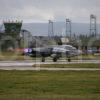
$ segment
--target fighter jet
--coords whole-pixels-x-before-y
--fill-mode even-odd
[[[33,57],[41,57],[42,58],[41,61],[44,62],[45,62],[45,58],[47,57],[51,57],[53,60],[53,62],[57,62],[57,60],[61,57],[66,57],[68,60],[69,63],[71,61],[71,57],[73,57],[78,55],[82,52],[78,50],[74,47],[70,45],[59,45],[61,46],[57,45],[55,46],[43,47],[33,48],[31,53],[30,56]]]

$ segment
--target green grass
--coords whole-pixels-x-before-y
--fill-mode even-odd
[[[10,60],[15,60],[13,61],[20,60],[32,60],[32,58],[28,56],[23,56],[21,53],[17,52],[4,52],[0,53],[0,61],[4,61],[7,60],[5,61]]]
[[[60,72],[52,71],[54,72],[46,71],[8,71],[2,71],[1,69],[0,74],[0,100],[100,100],[100,72],[98,71],[88,71],[90,72],[80,71],[75,72],[73,71],[58,71]]]
[[[0,59],[1,61],[8,60],[15,60],[13,61],[20,60],[33,60],[37,59],[41,60],[41,57],[34,58],[27,56],[22,55],[22,52],[0,52]],[[100,54],[96,55],[82,55],[74,57],[72,57],[72,60],[81,60],[79,59],[83,60],[82,59],[88,60],[95,59],[100,59]],[[46,59],[50,59],[53,60],[51,59],[53,58],[49,57]],[[66,59],[64,56],[63,58],[59,58],[62,59]]]
[[[95,63],[97,64],[93,63],[86,63],[82,64],[80,63],[78,64],[37,64],[33,65],[33,67],[37,67],[50,68],[100,68],[100,63]]]
[[[93,54],[90,54],[86,55],[81,55],[77,57],[77,56],[71,59],[78,59],[89,60],[96,59],[100,59],[100,54],[96,54],[92,55]]]

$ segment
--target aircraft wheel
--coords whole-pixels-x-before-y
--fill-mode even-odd
[[[71,60],[72,59],[68,58],[68,62],[71,62]]]
[[[53,58],[53,62],[57,62],[57,58]]]
[[[45,58],[43,56],[42,58],[42,62],[45,62]]]

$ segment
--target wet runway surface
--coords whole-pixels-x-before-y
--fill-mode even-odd
[[[34,64],[71,64],[86,63],[100,63],[100,60],[82,60],[84,61],[80,60],[74,60],[71,62],[64,61],[64,60],[56,62],[49,61],[49,60],[45,62],[35,61],[27,60],[25,61],[0,61],[0,69],[3,70],[31,70],[38,71],[42,70],[53,71],[100,71],[100,68],[47,68],[33,67]]]
[[[40,71],[100,71],[100,68],[47,68],[33,67],[28,67],[30,66],[26,67],[21,67],[23,66],[19,67],[17,66],[16,68],[15,66],[13,67],[14,66],[9,67],[5,66],[7,67],[2,66],[4,67],[0,67],[1,70],[21,70],[19,71],[23,70],[27,70]]]
[[[30,60],[26,60],[24,61],[0,61],[0,66],[31,66],[35,64],[72,64],[85,63],[100,63],[100,60],[73,60],[72,62],[68,62],[65,60],[61,60],[57,62],[53,62],[50,60],[45,61],[47,62],[42,62],[38,60],[37,61],[33,60],[34,61]]]

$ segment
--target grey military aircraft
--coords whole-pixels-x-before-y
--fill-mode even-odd
[[[70,45],[56,45],[52,46],[46,47],[41,47],[33,48],[30,54],[28,54],[32,57],[41,57],[42,58],[41,61],[44,62],[45,62],[45,58],[47,57],[51,57],[53,60],[53,62],[57,62],[57,60],[61,57],[66,57],[68,61],[69,62],[70,62],[72,57],[77,56],[82,53],[81,52],[81,51],[76,49],[76,48]]]

